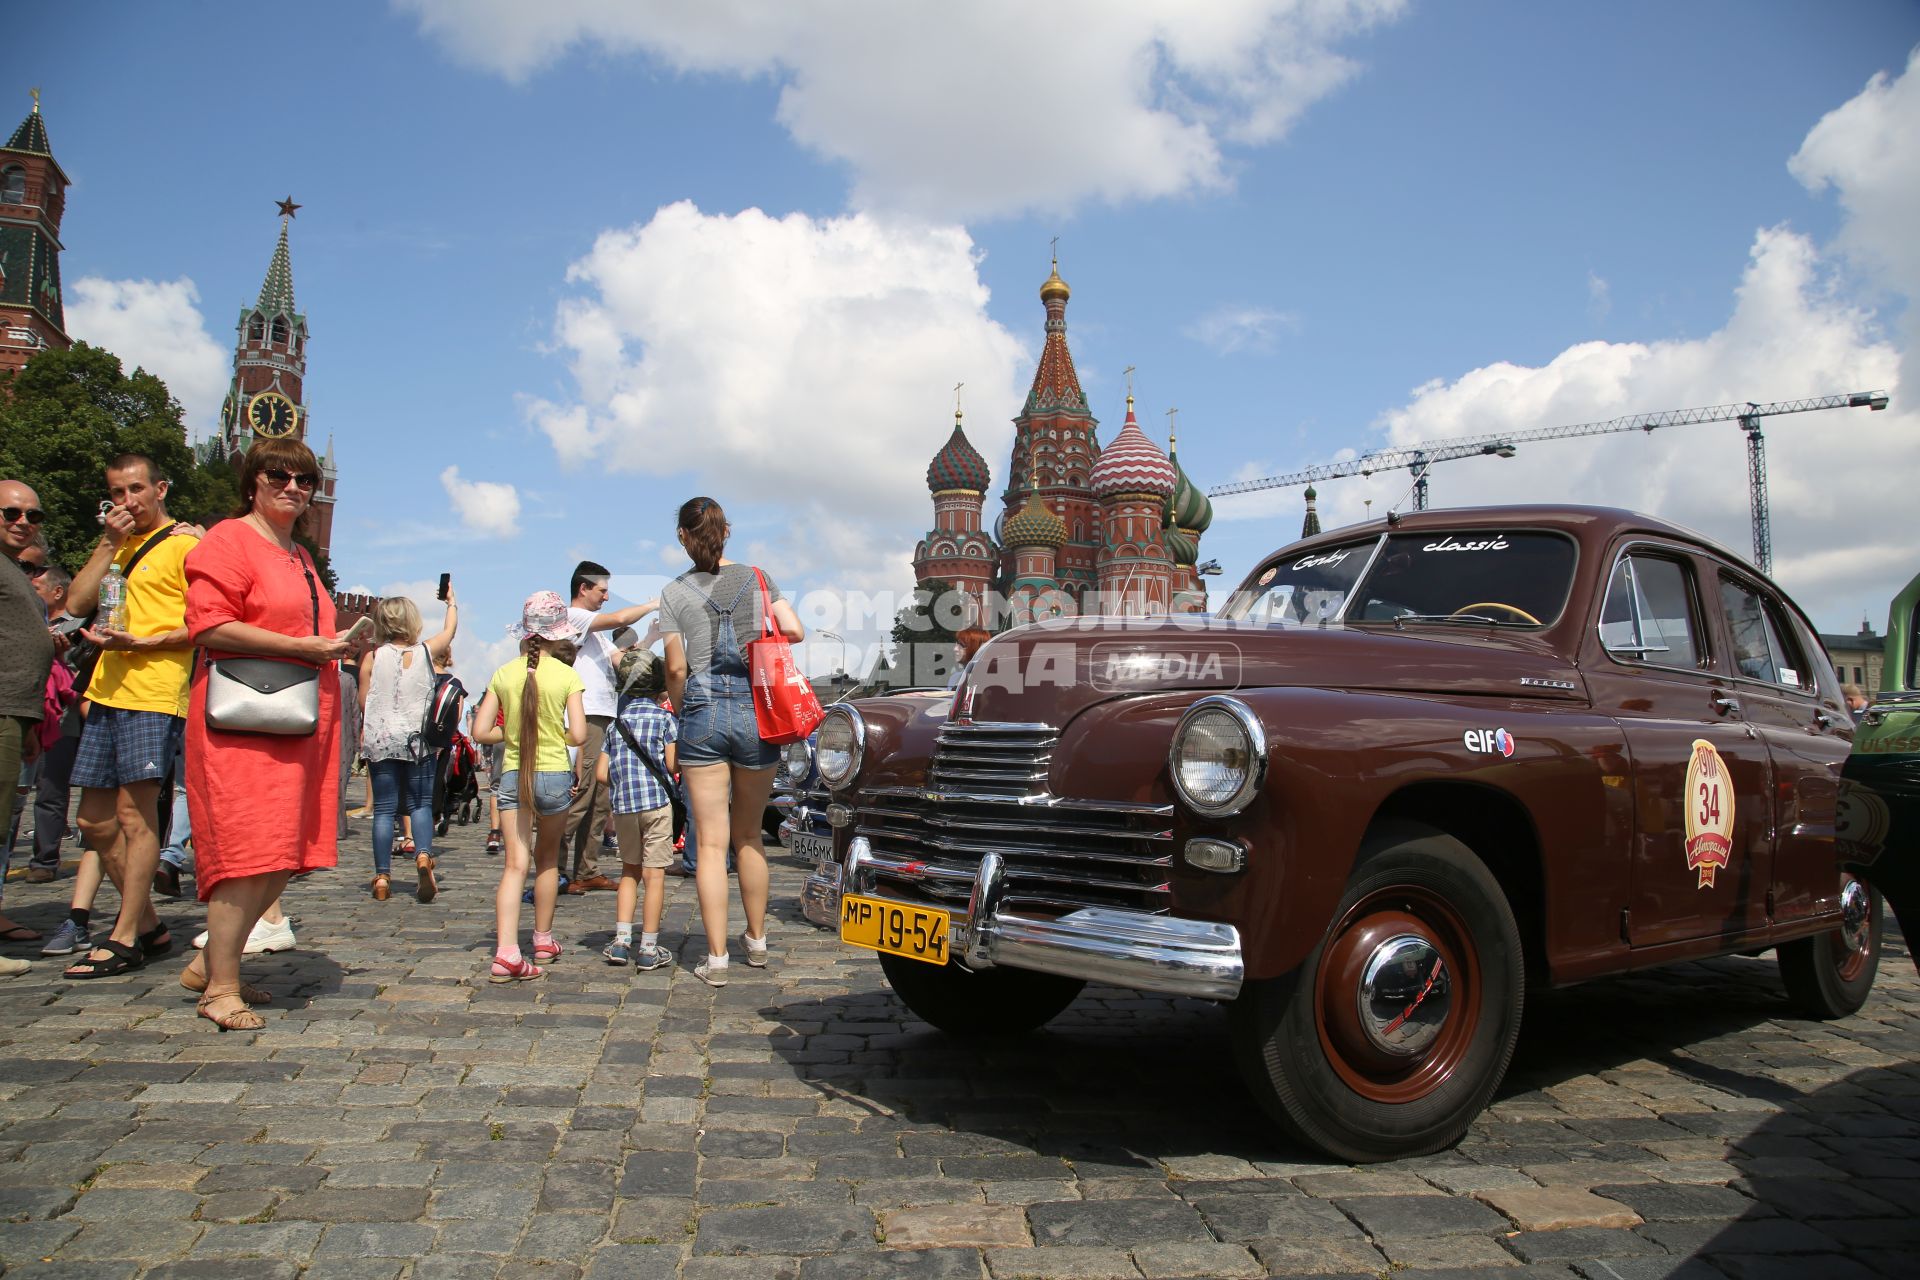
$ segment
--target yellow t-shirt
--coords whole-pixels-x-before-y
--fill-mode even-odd
[[[87,691],[88,700],[98,705],[181,716],[187,715],[193,651],[190,641],[177,648],[149,651],[104,650]],[[137,637],[165,634],[184,625],[187,586],[182,562],[199,539],[189,536],[170,536],[166,525],[151,536],[161,539],[141,560],[126,583],[127,632]],[[137,536],[126,538],[112,560],[123,570],[146,540]]]
[[[534,765],[537,772],[570,772],[572,768],[565,734],[566,704],[571,693],[584,692],[584,683],[572,666],[549,655],[543,655],[536,670],[538,742]],[[519,769],[520,751],[518,739],[522,696],[526,680],[527,665],[525,657],[517,657],[495,671],[487,687],[503,710],[506,738],[502,772]]]

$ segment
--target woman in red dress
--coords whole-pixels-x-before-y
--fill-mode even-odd
[[[182,985],[202,992],[197,1011],[222,1029],[259,1030],[265,1022],[247,1006],[267,1002],[269,995],[240,981],[239,965],[248,933],[294,872],[335,865],[340,712],[337,661],[346,651],[345,632],[336,633],[333,605],[304,549],[293,541],[294,524],[307,508],[320,479],[320,465],[307,445],[292,439],[257,440],[247,454],[241,477],[242,510],[213,528],[186,559],[188,631],[208,657],[251,656],[297,661],[319,668],[319,724],[312,736],[286,736],[210,729],[205,721],[206,666],[195,664],[186,732],[186,788],[193,821],[199,898],[208,903],[208,941],[201,955],[182,973]]]

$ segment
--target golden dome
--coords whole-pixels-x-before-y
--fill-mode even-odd
[[[1060,277],[1055,259],[1049,278],[1040,288],[1040,297],[1044,304],[1056,297],[1065,302],[1070,296],[1070,289],[1066,282]]]

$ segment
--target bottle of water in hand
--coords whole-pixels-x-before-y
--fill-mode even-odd
[[[128,622],[125,595],[126,583],[119,566],[111,564],[100,586],[98,607],[97,624],[114,631],[126,631]]]

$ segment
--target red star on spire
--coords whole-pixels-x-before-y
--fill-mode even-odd
[[[296,211],[303,206],[293,202],[291,196],[277,203],[280,216],[290,218],[296,216]]]

